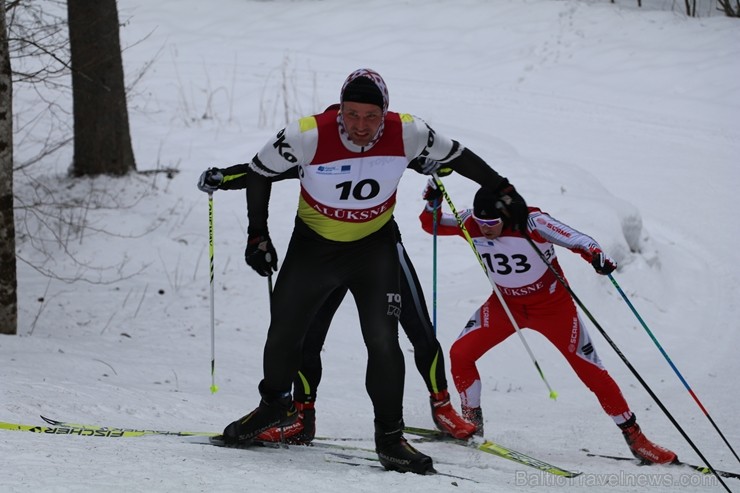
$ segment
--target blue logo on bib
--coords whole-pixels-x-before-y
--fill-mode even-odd
[[[351,172],[351,165],[347,164],[342,165],[319,165],[317,168],[317,174],[329,175],[333,175],[346,174]]]

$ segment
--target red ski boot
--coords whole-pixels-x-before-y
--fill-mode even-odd
[[[433,421],[438,429],[458,439],[466,439],[473,435],[476,430],[476,426],[462,418],[455,410],[450,401],[449,394],[446,390],[430,396],[431,409]]]
[[[273,427],[266,430],[255,437],[255,440],[267,442],[279,442],[296,445],[307,445],[311,443],[315,435],[315,410],[313,401],[304,403],[295,401],[294,404],[299,414],[298,419],[293,423],[287,426],[281,427]]]
[[[671,451],[655,444],[645,437],[636,421],[634,413],[631,418],[626,422],[620,425],[625,439],[633,455],[644,463],[667,464],[677,460],[677,455]]]

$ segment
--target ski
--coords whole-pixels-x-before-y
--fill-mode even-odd
[[[58,421],[41,416],[48,425],[32,425],[0,421],[0,429],[15,431],[23,431],[43,434],[72,435],[87,437],[121,438],[134,437],[138,437],[154,435],[160,435],[186,437],[197,436],[215,436],[219,433],[207,432],[185,431],[169,431],[110,427],[91,425],[76,424]]]
[[[364,466],[385,471],[385,467],[380,464],[378,458],[365,457],[358,455],[350,454],[339,452],[324,452],[324,459],[328,462],[338,463],[353,466]],[[457,480],[461,480],[476,483],[480,483],[480,482],[470,478],[443,472],[435,471],[425,475],[434,475],[446,477]],[[458,485],[453,483],[456,487]]]
[[[569,478],[573,478],[582,474],[581,472],[571,471],[530,456],[499,444],[490,440],[484,438],[482,443],[472,439],[468,441],[456,439],[438,430],[413,427],[405,427],[404,432],[408,434],[417,436],[429,441],[441,441],[475,449],[530,467],[558,476]]]
[[[46,417],[42,415],[41,417],[45,422],[54,427],[73,428],[77,428],[89,430],[110,430],[136,432],[124,435],[128,437],[152,435],[175,436],[197,436],[214,437],[220,435],[220,433],[210,432],[186,431],[175,431],[144,429],[122,428],[121,427],[80,424],[61,421]],[[336,437],[316,436],[313,440],[326,441],[361,441],[365,440],[364,438],[350,437]]]
[[[104,426],[75,424],[56,420],[42,416],[47,425],[33,425],[5,422],[0,422],[0,429],[29,432],[42,434],[69,435],[88,437],[123,438],[128,437],[157,436],[170,436],[204,438],[209,441],[193,442],[200,444],[208,444],[231,448],[250,448],[254,447],[281,448],[289,449],[287,445],[275,442],[265,442],[256,440],[244,445],[228,445],[224,444],[219,433],[207,432],[158,430],[108,427]],[[304,448],[332,449],[323,453],[336,456],[344,455],[345,459],[351,456],[347,451],[374,453],[372,449],[339,444],[323,443],[315,443]],[[477,482],[469,478],[446,473],[437,472],[437,474],[455,479]],[[377,462],[377,459],[355,455],[355,459],[361,459]],[[321,437],[325,440],[335,440],[328,437]],[[385,470],[378,462],[376,467]],[[361,439],[348,439],[347,440],[361,441]]]
[[[106,426],[79,424],[60,421],[46,417],[42,415],[40,417],[48,424],[53,427],[92,430],[104,430],[118,432],[125,432],[123,436],[130,437],[153,435],[178,436],[215,436],[219,433],[210,432],[188,431],[174,431],[130,428],[126,428]]]
[[[85,427],[69,426],[39,426],[5,422],[0,422],[0,429],[30,432],[44,434],[67,435],[74,435],[88,437],[97,437],[116,438],[143,436],[149,433],[141,431],[99,428],[97,429]]]
[[[0,429],[48,434],[114,438],[153,436],[208,437],[212,443],[220,434],[212,432],[186,431],[176,431],[149,429],[126,428],[72,423],[41,416],[47,425],[38,426],[4,422],[0,422]],[[485,439],[481,442],[473,440],[467,441],[455,439],[437,430],[412,427],[405,427],[404,433],[418,437],[415,441],[438,441],[476,449],[505,459],[555,475],[568,478],[576,477],[583,473],[568,470],[554,465],[489,440]],[[362,441],[361,438],[347,438],[315,437],[320,443],[314,443],[314,446],[332,449],[374,452],[370,449],[340,444],[322,443],[326,441]]]
[[[312,443],[308,445],[296,445],[290,446],[276,442],[266,442],[258,440],[253,440],[239,444],[226,444],[223,440],[221,435],[208,437],[208,443],[215,446],[227,448],[242,449],[248,449],[258,447],[264,447],[276,449],[289,449],[293,447],[300,450],[317,450],[323,452],[324,458],[327,462],[334,462],[352,466],[366,466],[385,471],[385,467],[381,465],[373,449],[345,445],[326,443]],[[463,480],[478,483],[478,481],[465,477],[435,470],[426,475],[436,475],[443,476],[458,480]],[[360,455],[360,453],[373,454],[372,456],[366,455]],[[207,442],[196,442],[204,444]]]
[[[223,440],[222,434],[208,437],[208,443],[212,445],[229,448],[246,449],[257,447],[282,448],[288,448],[291,446],[302,448],[320,448],[327,449],[331,452],[351,452],[356,453],[361,452],[375,454],[374,449],[344,444],[321,442],[314,441],[309,444],[289,444],[278,442],[268,442],[256,439],[249,440],[242,443],[232,444],[226,444]],[[335,440],[331,438],[323,437],[323,440]],[[206,443],[204,442],[194,442],[197,443]]]
[[[620,456],[594,453],[590,452],[586,449],[581,449],[590,457],[595,457],[604,458],[612,460],[630,462],[638,466],[651,465],[642,463],[639,459],[632,457]],[[691,469],[700,473],[709,475],[713,473],[708,467],[704,466],[687,463],[682,461],[676,460],[674,462],[662,465],[674,467],[675,466]],[[740,473],[736,473],[722,470],[714,469],[719,476],[730,478],[740,479]]]

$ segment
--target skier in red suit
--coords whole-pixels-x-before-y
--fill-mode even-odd
[[[584,324],[568,291],[558,280],[520,231],[510,227],[507,218],[499,212],[498,197],[485,187],[476,192],[473,209],[462,210],[460,217],[486,267],[490,282],[497,286],[518,326],[536,330],[548,339],[563,355],[581,380],[595,395],[603,409],[621,429],[633,455],[647,463],[669,463],[677,459],[675,453],[651,442],[643,434],[619,387],[602,365]],[[484,430],[481,406],[481,380],[475,361],[514,333],[515,329],[497,296],[493,293],[475,312],[450,349],[451,373],[462,403],[463,417],[477,425],[479,435]],[[616,269],[616,262],[608,257],[594,239],[561,222],[537,208],[529,207],[527,234],[553,268],[565,279],[553,246],[558,245],[579,254],[592,265],[597,273],[607,275]],[[434,204],[438,204],[441,193],[431,179],[424,193],[427,203],[420,217],[423,229],[432,234]],[[443,212],[438,220],[437,235],[464,235],[455,216]]]

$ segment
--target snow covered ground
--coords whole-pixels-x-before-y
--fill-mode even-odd
[[[437,130],[469,146],[514,183],[529,202],[597,238],[620,265],[616,279],[736,451],[740,448],[738,331],[740,271],[736,250],[740,144],[738,92],[740,37],[737,21],[718,16],[689,19],[657,0],[638,10],[632,1],[470,0],[178,1],[119,0],[125,69],[130,80],[152,61],[128,100],[138,169],[178,168],[178,174],[73,181],[65,177],[72,148],[45,160],[32,187],[25,179],[15,183],[19,198],[49,187],[57,197],[90,204],[81,211],[57,211],[79,227],[51,226],[18,243],[20,257],[55,275],[51,280],[24,262],[19,263],[19,336],[0,338],[0,421],[41,424],[39,414],[74,422],[138,428],[215,431],[255,407],[268,314],[268,286],[242,260],[246,231],[243,192],[215,193],[216,315],[216,393],[211,395],[207,199],[194,185],[202,169],[247,161],[285,122],[335,103],[344,77],[358,66],[378,69],[390,87],[391,109],[419,115]],[[723,491],[716,480],[668,467],[645,468],[588,457],[580,450],[627,455],[623,437],[555,350],[538,333],[524,332],[559,400],[553,403],[520,341],[515,336],[480,359],[487,434],[496,441],[585,474],[574,480],[557,479],[483,453],[443,444],[420,444],[443,471],[468,477],[481,484],[438,476],[421,477],[328,463],[318,450],[236,450],[215,448],[172,437],[109,439],[0,432],[0,492],[401,491],[561,492]],[[559,249],[560,260],[577,295],[711,463],[717,468],[739,470],[740,466],[609,281],[576,256]],[[317,409],[319,435],[362,438],[372,447],[372,409],[364,388],[365,350],[350,297],[335,316],[323,354],[325,368]],[[438,328],[446,349],[491,289],[467,245],[457,238],[439,240]],[[590,329],[601,357],[621,387],[647,435],[692,463],[700,459],[596,329]],[[402,180],[396,217],[432,303],[432,241],[417,224],[425,177],[410,173]],[[282,182],[275,187],[271,204],[270,232],[281,256],[287,246],[297,201],[298,182]],[[411,345],[400,335],[407,358],[405,418],[408,425],[431,427],[427,393],[414,367]],[[476,186],[457,175],[444,180],[459,209],[470,205]],[[30,94],[16,92],[16,108],[35,103]],[[725,479],[732,491],[740,491],[738,480]],[[32,231],[39,221],[23,215]],[[53,241],[52,232],[64,240],[64,249]]]

